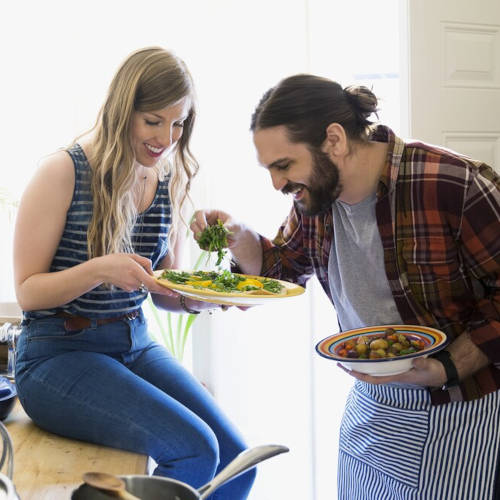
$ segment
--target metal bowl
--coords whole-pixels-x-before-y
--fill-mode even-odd
[[[142,500],[202,500],[208,497],[219,487],[255,466],[262,461],[282,453],[290,451],[286,446],[269,444],[247,449],[238,454],[231,462],[210,481],[196,490],[187,484],[180,481],[164,477],[141,475],[134,475],[120,476],[125,482],[126,490]],[[109,499],[109,495],[100,490],[83,483],[72,495],[72,500],[104,500]]]
[[[197,500],[201,497],[197,490],[182,482],[176,480],[163,477],[142,475],[130,475],[126,476],[119,476],[126,482],[126,490],[142,500]],[[79,488],[74,491],[71,497],[72,500],[109,500],[110,495],[86,484],[82,484]]]

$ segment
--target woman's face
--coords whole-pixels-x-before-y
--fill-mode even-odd
[[[135,111],[132,116],[131,139],[137,162],[146,167],[151,167],[155,165],[161,157],[169,155],[182,135],[183,131],[183,124],[187,117],[191,106],[191,100],[186,96],[175,104],[159,110],[145,112],[141,111]]]

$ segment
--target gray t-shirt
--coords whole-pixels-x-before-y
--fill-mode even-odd
[[[343,331],[367,326],[390,324],[401,324],[402,321],[391,293],[385,270],[382,245],[376,220],[375,209],[376,193],[353,206],[337,200],[332,205],[334,236],[328,264],[329,282],[339,322]]]

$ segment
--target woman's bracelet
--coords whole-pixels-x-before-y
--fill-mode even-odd
[[[179,301],[181,306],[184,311],[190,314],[200,314],[201,311],[195,310],[192,309],[187,306],[185,301],[186,299],[184,295],[180,295]]]

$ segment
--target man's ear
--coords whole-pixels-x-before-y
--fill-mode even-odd
[[[336,158],[344,156],[349,152],[347,136],[343,127],[338,123],[335,122],[328,125],[326,129],[326,138],[322,148],[324,152],[328,153],[332,158]]]

